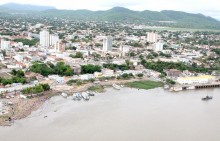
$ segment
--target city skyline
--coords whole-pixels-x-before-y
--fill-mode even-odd
[[[107,10],[117,6],[128,8],[132,10],[140,11],[145,10],[159,11],[164,10],[171,10],[182,11],[192,13],[199,13],[218,19],[220,19],[220,11],[218,7],[220,3],[220,2],[214,0],[210,0],[208,3],[206,0],[184,0],[186,1],[170,0],[166,1],[162,0],[151,1],[147,0],[141,0],[137,1],[131,0],[127,0],[126,2],[123,0],[107,0],[103,1],[97,0],[90,1],[86,0],[77,1],[73,0],[71,1],[67,0],[63,0],[62,3],[58,0],[53,0],[52,4],[50,0],[45,1],[43,0],[1,0],[0,2],[1,6],[2,4],[11,3],[28,4],[46,6],[52,6],[58,9],[76,10],[81,9],[86,9],[95,11],[100,10]]]

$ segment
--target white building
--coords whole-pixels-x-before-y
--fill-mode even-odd
[[[115,76],[114,73],[114,71],[110,69],[102,69],[102,73],[104,77],[110,77]]]
[[[180,84],[188,84],[186,85],[195,84],[200,84],[212,82],[215,80],[215,77],[210,75],[201,75],[203,76],[189,77],[178,77],[177,82]]]
[[[163,51],[163,47],[164,43],[160,42],[157,42],[155,45],[154,51],[159,52],[159,51]]]
[[[48,78],[53,80],[57,83],[61,84],[65,83],[65,81],[64,77],[61,77],[57,75],[49,75]]]
[[[124,45],[120,47],[120,51],[123,53],[128,53],[130,50],[130,46]]]
[[[158,38],[158,35],[156,33],[150,32],[148,33],[147,34],[147,42],[153,43],[157,42]]]
[[[59,42],[59,36],[55,34],[51,34],[50,37],[50,45],[53,46],[58,42]]]
[[[104,37],[103,40],[103,51],[106,52],[113,50],[112,49],[112,39],[113,41],[112,37],[108,36],[106,37]]]
[[[10,41],[7,41],[3,39],[1,39],[1,50],[9,50],[10,48]]]
[[[50,35],[48,31],[46,30],[44,30],[40,32],[40,45],[44,47],[49,47],[50,43]]]

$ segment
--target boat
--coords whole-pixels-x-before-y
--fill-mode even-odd
[[[91,92],[88,92],[88,95],[91,96],[95,96],[95,94]]]
[[[77,94],[75,93],[73,93],[72,97],[74,101],[78,100]]]
[[[168,85],[164,85],[164,89],[169,89],[171,87]]]
[[[88,101],[90,98],[88,93],[87,92],[83,92],[82,94],[82,98],[86,101]]]
[[[204,101],[205,101],[213,99],[213,97],[211,96],[207,96],[201,99]]]
[[[120,90],[121,87],[118,85],[114,83],[114,84],[111,86],[117,90]]]
[[[61,93],[61,97],[62,96],[65,98],[67,98],[68,95],[65,93]]]
[[[72,100],[76,100],[80,101],[82,99],[82,95],[79,93],[74,93],[72,97],[74,99]]]

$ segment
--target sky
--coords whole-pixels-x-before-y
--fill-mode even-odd
[[[99,10],[106,10],[111,8],[117,6],[128,8],[132,10],[142,11],[143,10],[151,10],[155,11],[168,10],[172,10],[183,11],[193,13],[201,13],[207,16],[211,16],[215,18],[220,20],[220,1],[218,0],[0,0],[0,4],[3,4],[11,2],[25,4],[43,5],[48,6],[53,6],[57,8],[58,9],[71,9],[75,10],[78,9]]]

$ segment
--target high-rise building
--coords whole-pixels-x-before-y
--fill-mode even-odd
[[[1,50],[9,50],[10,48],[10,41],[7,41],[3,39],[1,39]]]
[[[65,50],[65,45],[61,42],[59,41],[55,43],[54,50],[57,52],[64,52]]]
[[[160,42],[157,42],[155,45],[154,51],[159,52],[159,51],[163,51],[163,47],[164,43]]]
[[[147,42],[154,43],[156,43],[158,39],[158,35],[157,34],[152,32],[148,32],[147,35]]]
[[[104,37],[103,40],[103,51],[106,52],[113,50],[112,49],[112,39],[113,41],[112,37],[108,36],[106,37]]]
[[[51,34],[50,37],[50,45],[53,46],[59,41],[59,36],[55,34]]]
[[[50,35],[48,31],[46,30],[44,30],[40,32],[40,45],[44,47],[49,47],[50,43]]]

